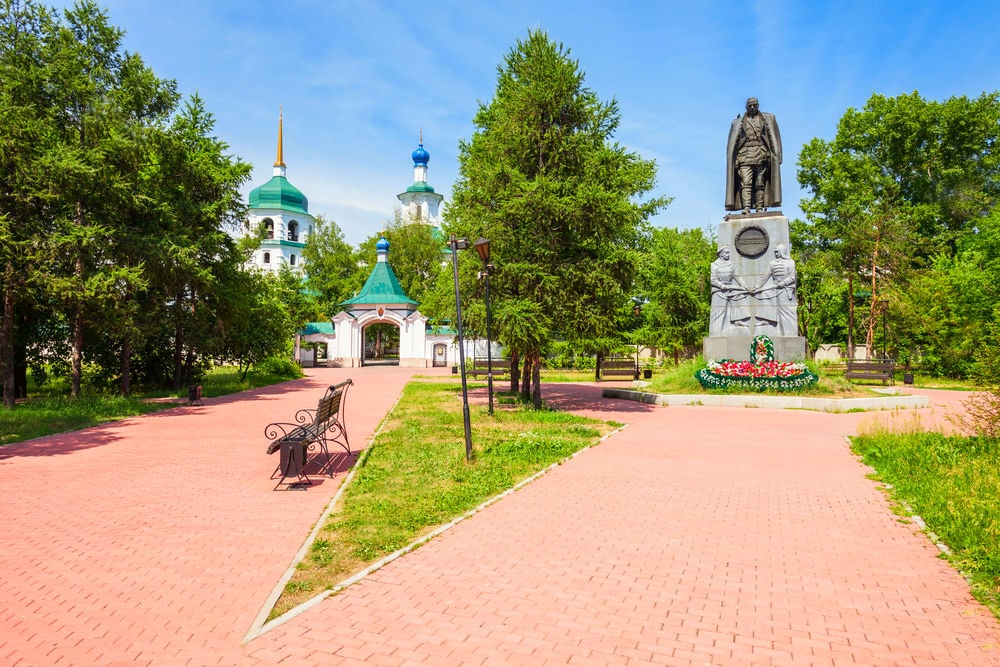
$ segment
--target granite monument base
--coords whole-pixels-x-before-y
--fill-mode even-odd
[[[703,356],[706,361],[710,360],[719,361],[725,359],[730,359],[740,361],[750,361],[750,347],[753,337],[748,335],[735,335],[733,336],[712,336],[703,338]],[[800,362],[805,360],[807,356],[807,343],[805,337],[795,336],[769,336],[774,345],[774,356],[776,361],[791,362]]]

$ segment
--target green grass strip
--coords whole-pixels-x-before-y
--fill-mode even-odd
[[[362,459],[351,483],[341,497],[341,505],[318,534],[270,617],[274,618],[387,555],[397,551],[442,524],[448,523],[535,473],[595,443],[615,426],[566,413],[520,407],[498,409],[492,419],[480,405],[472,408],[474,461],[465,461],[464,436],[459,388],[456,383],[411,382],[366,457]]]
[[[945,556],[969,579],[974,596],[1000,618],[1000,442],[988,439],[944,435],[937,433],[915,431],[902,433],[876,432],[859,436],[853,440],[853,448],[876,472],[875,479],[891,485],[890,495],[895,501],[908,507],[925,521],[928,530],[947,546],[951,553]]]

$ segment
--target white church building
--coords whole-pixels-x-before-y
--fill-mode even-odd
[[[308,201],[304,194],[289,182],[286,176],[286,165],[283,158],[283,119],[279,114],[277,157],[273,167],[273,176],[268,182],[250,191],[248,203],[247,233],[254,233],[262,223],[265,229],[265,235],[260,247],[252,254],[251,263],[263,271],[279,272],[284,265],[298,272],[302,269],[302,252],[312,231],[315,220],[308,210]]]
[[[383,238],[377,244],[377,260],[361,291],[354,297],[340,304],[343,309],[329,321],[308,323],[297,338],[296,356],[300,363],[311,365],[314,361],[313,351],[300,343],[311,343],[324,348],[327,366],[358,367],[374,362],[365,344],[366,329],[373,325],[389,325],[399,328],[398,362],[400,366],[415,367],[448,366],[457,362],[458,352],[453,330],[428,328],[428,318],[418,311],[419,304],[405,294],[389,262],[389,242]],[[306,196],[287,180],[282,145],[282,119],[279,114],[278,149],[272,179],[249,192],[248,234],[264,225],[266,236],[250,261],[263,271],[279,271],[283,265],[296,270],[303,270],[302,252],[316,220],[309,214]],[[407,224],[421,223],[439,230],[442,198],[427,181],[429,153],[424,149],[421,132],[420,144],[412,153],[414,182],[398,195],[402,221]]]

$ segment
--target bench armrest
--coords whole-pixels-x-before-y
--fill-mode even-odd
[[[266,425],[264,432],[265,437],[271,441],[268,446],[267,453],[272,454],[280,449],[280,441],[301,428],[300,424],[283,423],[277,422]]]

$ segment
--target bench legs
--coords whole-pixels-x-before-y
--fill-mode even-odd
[[[283,483],[287,485],[286,490],[302,488],[307,485],[311,486],[312,482],[305,472],[306,456],[305,447],[302,441],[285,439],[280,442],[280,458],[278,467],[272,477],[273,478],[280,473],[280,478],[273,490],[277,490]]]
[[[326,474],[332,479],[334,476],[333,464],[334,458],[330,453],[325,441],[319,440],[309,445],[306,454],[306,465],[315,461],[319,467],[317,474],[321,475]],[[318,462],[320,457],[322,457],[322,463]]]
[[[310,442],[296,439],[279,441],[280,453],[280,460],[270,478],[274,479],[280,477],[279,486],[287,479],[295,478],[296,482],[289,482],[289,484],[312,483],[305,470],[315,463],[317,469],[313,474],[327,475],[332,479],[335,475],[334,463],[341,458],[330,454],[327,438],[323,437]],[[346,455],[351,453],[346,431],[338,428],[339,432],[330,440],[344,448]]]

